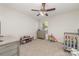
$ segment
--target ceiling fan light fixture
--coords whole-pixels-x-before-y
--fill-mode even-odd
[[[48,16],[48,12],[51,11],[53,11],[57,9],[55,8],[46,9],[45,6],[46,3],[42,3],[41,9],[40,10],[32,9],[32,11],[38,11],[40,13],[36,15],[38,16],[40,15],[43,16]]]
[[[43,16],[45,16],[46,12],[40,11],[40,14]]]

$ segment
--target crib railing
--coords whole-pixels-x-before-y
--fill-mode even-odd
[[[64,35],[64,49],[68,51],[71,51],[71,47],[72,48],[79,50],[79,37],[78,33],[69,33],[65,32]]]

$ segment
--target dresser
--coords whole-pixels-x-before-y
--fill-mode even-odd
[[[38,30],[37,33],[37,38],[40,39],[45,39],[45,31],[43,30]]]
[[[13,38],[5,37],[5,38],[0,38],[0,41],[2,39],[3,41],[4,42],[0,42],[0,56],[19,56],[19,49],[20,47],[19,40],[17,40]]]

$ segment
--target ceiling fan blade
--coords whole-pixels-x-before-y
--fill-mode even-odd
[[[31,9],[33,10],[31,11],[41,11],[39,10]]]
[[[45,10],[45,4],[47,3],[42,3],[42,10]]]
[[[55,8],[50,8],[52,9],[48,9],[45,11],[52,11],[57,9]]]
[[[45,15],[48,16],[47,12]]]
[[[40,14],[37,14],[38,17]]]

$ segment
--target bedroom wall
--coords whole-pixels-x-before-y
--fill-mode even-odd
[[[63,42],[64,38],[64,32],[77,32],[77,29],[79,29],[79,11],[73,11],[75,12],[70,12],[58,15],[50,18],[46,18],[47,21],[48,19],[48,31],[50,35],[51,33],[56,37],[59,42]]]
[[[10,35],[18,37],[19,35],[19,37],[25,35],[30,35],[36,37],[36,32],[38,28],[38,21],[33,18],[30,17],[22,13],[20,13],[20,12],[7,7],[1,6],[0,7],[0,14],[1,28],[1,34],[4,35]]]

